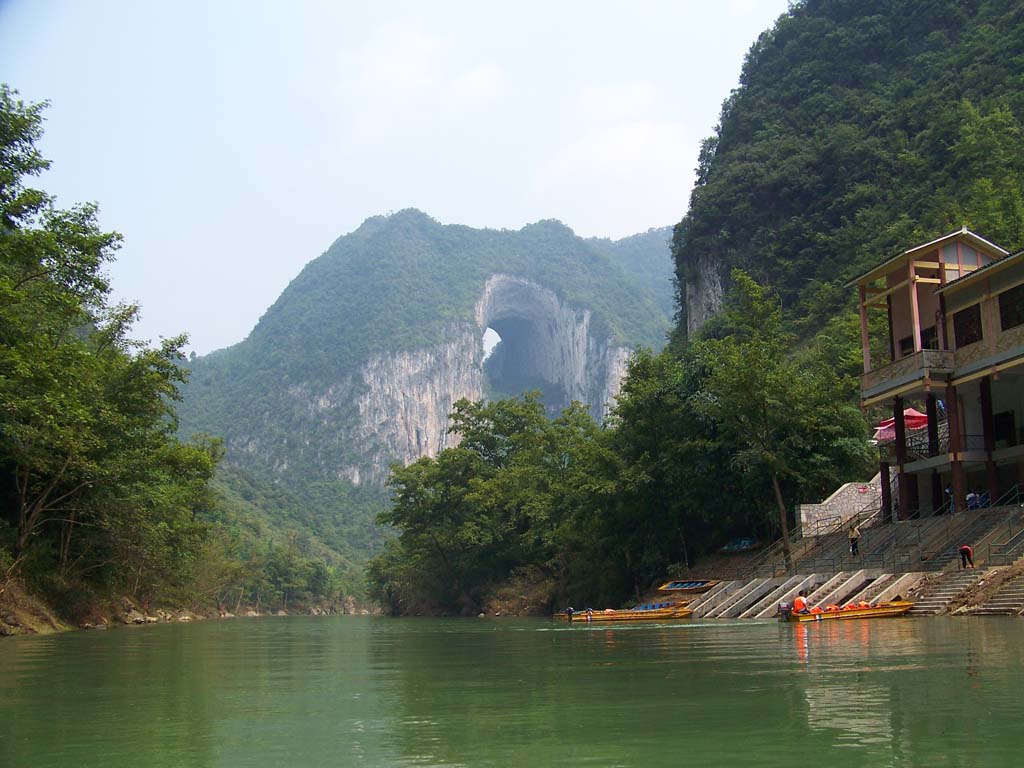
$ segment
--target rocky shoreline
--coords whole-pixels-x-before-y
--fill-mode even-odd
[[[195,622],[199,621],[298,615],[319,616],[354,615],[378,615],[380,608],[361,605],[351,596],[337,603],[297,607],[292,609],[258,610],[254,607],[239,606],[233,611],[211,607],[207,609],[153,608],[138,605],[127,596],[110,605],[93,607],[87,619],[75,622],[62,618],[57,610],[26,590],[22,584],[10,581],[0,593],[0,637],[20,635],[45,634],[76,630],[105,630],[121,626]]]

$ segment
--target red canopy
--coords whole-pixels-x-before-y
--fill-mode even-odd
[[[920,429],[926,427],[928,423],[928,416],[912,408],[908,408],[904,410],[904,422],[907,430],[913,430]],[[895,418],[890,418],[882,421],[876,426],[874,438],[879,441],[882,441],[895,439]]]

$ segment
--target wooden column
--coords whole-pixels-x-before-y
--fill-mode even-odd
[[[897,469],[898,500],[899,504],[898,515],[899,519],[907,519],[911,511],[911,500],[909,482],[909,478],[904,470],[907,455],[906,432],[903,408],[903,398],[898,396],[893,399],[893,412],[895,436],[895,445]]]
[[[952,348],[949,342],[945,306],[945,298],[944,294],[939,294],[940,316],[941,314],[940,330],[941,350],[951,350]],[[945,271],[942,267],[940,274],[944,279]]]
[[[952,482],[952,491],[956,510],[961,511],[965,508],[966,484],[966,478],[961,460],[962,444],[959,401],[956,389],[951,383],[946,386],[946,397],[947,417],[949,436],[949,448]]]
[[[888,462],[882,461],[879,468],[881,489],[881,502],[883,519],[887,522],[893,521],[892,508],[892,500],[890,470],[890,466]]]
[[[913,344],[915,353],[920,352],[922,348],[921,337],[921,328],[919,306],[916,284],[916,280],[915,269],[913,259],[908,262],[908,287],[910,299],[912,330]]]
[[[894,322],[892,307],[891,294],[886,297],[886,302],[888,321],[888,336],[890,356],[889,360],[892,362],[896,360],[896,343],[894,335]]]
[[[927,429],[929,457],[933,457],[939,454],[938,421],[938,415],[937,411],[936,398],[932,392],[926,395],[926,412],[928,419]]]
[[[989,497],[993,503],[999,497],[998,478],[996,465],[992,456],[995,448],[994,423],[991,388],[991,376],[984,376],[980,382],[980,398],[984,447],[986,454],[986,472]]]
[[[867,309],[865,305],[866,297],[865,285],[859,285],[859,306],[860,326],[862,349],[864,374],[870,372],[871,368],[870,343],[868,327]]]

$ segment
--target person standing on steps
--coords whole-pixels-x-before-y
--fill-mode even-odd
[[[973,557],[973,549],[968,545],[966,544],[959,547],[959,551],[962,569],[975,568]]]
[[[859,543],[860,533],[858,524],[855,521],[851,526],[848,533],[850,550],[852,556],[856,557],[859,556]]]

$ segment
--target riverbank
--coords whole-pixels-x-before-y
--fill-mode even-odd
[[[73,629],[71,625],[59,619],[55,611],[39,599],[28,592],[19,581],[11,579],[0,590],[0,637],[22,634],[45,634]]]
[[[96,600],[83,607],[77,605],[76,617],[69,616],[28,589],[22,582],[12,579],[0,591],[0,637],[31,634],[48,634],[73,630],[104,630],[118,626],[169,623],[185,623],[197,621],[269,616],[306,615],[320,616],[341,615],[371,615],[381,613],[379,608],[358,603],[353,597],[346,597],[335,603],[296,606],[289,609],[258,610],[255,606],[238,605],[232,610],[210,606],[191,606],[187,608],[172,606],[155,607],[139,605],[129,597],[106,601]]]

